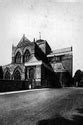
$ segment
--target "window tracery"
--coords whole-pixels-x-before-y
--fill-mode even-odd
[[[4,78],[4,79],[9,80],[10,80],[10,72],[8,71],[6,71]]]
[[[15,57],[15,63],[21,63],[21,56],[20,52],[17,52],[16,56]]]
[[[27,62],[29,59],[30,54],[29,50],[26,50],[23,56],[23,63]]]

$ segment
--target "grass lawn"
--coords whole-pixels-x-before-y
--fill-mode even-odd
[[[65,88],[61,89],[44,89],[33,91],[30,92],[30,91],[23,93],[0,95],[0,125],[60,125],[70,125],[74,124],[77,125],[81,125],[81,122],[83,122],[83,117],[82,119],[83,113],[83,89],[81,88]]]

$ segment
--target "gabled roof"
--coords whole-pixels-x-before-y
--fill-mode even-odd
[[[19,42],[17,46],[18,48],[27,46],[28,45],[32,45],[34,43],[30,41],[30,40],[25,37],[25,35],[23,35],[23,36]]]
[[[42,61],[36,60],[38,59],[34,56],[32,57],[31,58],[27,63],[26,61],[25,66],[29,66],[40,65],[42,64]]]

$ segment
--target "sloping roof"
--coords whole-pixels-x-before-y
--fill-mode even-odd
[[[38,61],[36,57],[35,56],[31,57],[31,58],[27,63],[26,61],[25,66],[29,66],[36,65],[41,65],[42,63],[42,61]]]
[[[12,71],[17,67],[21,67],[21,68],[24,72],[24,67],[26,67],[22,64],[15,64],[9,63],[11,64],[5,65],[1,68],[3,68],[3,72],[7,67],[10,71],[10,72],[14,72]]]
[[[18,48],[23,47],[25,47],[27,45],[32,45],[34,43],[32,42],[28,39],[24,36],[26,35],[23,35],[23,36],[19,42],[17,46]]]

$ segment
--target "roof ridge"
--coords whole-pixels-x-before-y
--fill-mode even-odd
[[[17,47],[23,46],[22,45],[22,44],[27,43],[29,43],[30,45],[31,42],[25,35],[24,33],[20,41],[18,42]]]

